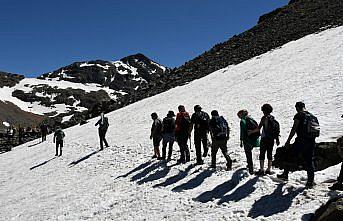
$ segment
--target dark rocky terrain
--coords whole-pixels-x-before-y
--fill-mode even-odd
[[[12,74],[0,71],[0,88],[7,87],[12,87],[17,84],[20,80],[24,79],[24,76],[22,75],[16,74]]]
[[[257,25],[242,33],[234,36],[227,41],[220,43],[192,60],[189,61],[180,67],[175,69],[168,75],[164,75],[152,82],[144,89],[125,98],[124,103],[131,103],[187,83],[191,81],[205,76],[215,71],[226,67],[232,65],[240,63],[282,46],[287,43],[301,38],[307,35],[315,33],[329,27],[339,26],[343,25],[343,0],[291,0],[288,5],[261,16],[258,20]]]

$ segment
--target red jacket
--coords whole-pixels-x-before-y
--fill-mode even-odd
[[[190,121],[190,116],[188,112],[180,112],[178,113],[177,114],[175,124],[176,124],[175,133],[178,133],[182,131],[183,132],[187,132],[188,134],[189,128],[182,128],[182,119],[185,118],[189,119]]]

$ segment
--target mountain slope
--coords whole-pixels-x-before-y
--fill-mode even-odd
[[[239,109],[247,108],[255,118],[261,117],[260,106],[268,101],[274,106],[274,114],[281,124],[281,142],[284,142],[292,124],[292,118],[295,113],[294,105],[296,101],[303,100],[306,104],[308,109],[318,117],[322,127],[322,134],[319,140],[330,140],[343,133],[342,123],[340,117],[343,112],[343,65],[342,61],[343,49],[343,26],[341,26],[291,42],[276,50],[267,53],[237,65],[233,65],[215,72],[203,78],[133,104],[108,114],[111,125],[108,134],[108,140],[111,146],[102,152],[97,152],[98,146],[97,130],[94,126],[97,119],[93,119],[88,124],[71,128],[65,130],[67,136],[63,157],[53,158],[54,153],[51,135],[48,142],[41,144],[31,143],[23,145],[8,153],[0,155],[0,218],[6,220],[107,220],[265,220],[309,220],[307,215],[329,198],[326,180],[335,178],[339,170],[339,165],[316,173],[317,186],[311,190],[302,190],[306,179],[306,172],[292,172],[288,184],[280,184],[267,177],[248,176],[245,168],[245,159],[243,150],[239,148],[239,123],[236,114]],[[208,165],[193,167],[189,164],[176,166],[174,160],[166,164],[151,160],[152,150],[149,132],[151,122],[150,113],[155,111],[163,117],[169,109],[175,110],[179,104],[184,104],[190,111],[195,104],[201,104],[206,112],[216,109],[228,119],[232,132],[228,147],[232,158],[238,160],[233,171],[208,171]],[[218,153],[217,159],[219,168],[224,166],[224,158]],[[173,159],[178,158],[177,146],[175,144]],[[254,149],[254,160],[256,163],[258,149]]]
[[[339,0],[293,0],[287,5],[277,9],[260,17],[257,25],[242,33],[235,35],[227,41],[219,43],[212,48],[181,66],[173,70],[170,75],[162,76],[158,83],[146,89],[142,92],[136,93],[129,98],[124,97],[130,103],[134,102],[143,98],[157,94],[167,90],[187,83],[205,76],[215,71],[230,65],[238,64],[259,55],[282,46],[287,43],[301,38],[307,35],[319,32],[325,28],[343,25],[343,1]]]
[[[142,54],[136,54],[124,58],[118,61],[113,62],[100,60],[84,62],[77,62],[41,76],[37,79],[31,78],[24,78],[24,76],[5,73],[0,72],[0,101],[7,101],[17,105],[23,111],[30,113],[52,117],[51,123],[53,126],[55,120],[64,122],[64,126],[69,126],[74,125],[85,119],[96,116],[101,110],[105,111],[112,105],[120,105],[120,98],[128,95],[147,86],[151,82],[157,78],[169,72],[168,68],[162,66],[151,60]],[[12,124],[17,122],[24,117],[20,114],[25,112],[16,112],[18,115],[18,121],[13,121],[0,113],[0,118],[6,120]],[[27,124],[24,120],[21,124]],[[12,106],[7,107],[9,110]]]

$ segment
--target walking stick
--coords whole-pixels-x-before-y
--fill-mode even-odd
[[[190,151],[191,149],[191,135],[189,136],[190,144]]]

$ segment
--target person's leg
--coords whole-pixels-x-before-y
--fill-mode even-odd
[[[59,142],[61,143],[59,144],[60,146],[60,152],[59,156],[62,156],[63,142],[63,140]]]
[[[212,161],[211,163],[211,167],[214,168],[216,167],[216,156],[219,146],[218,148],[218,143],[217,141],[213,139],[212,141],[211,154]]]
[[[164,135],[162,142],[162,158],[165,159],[166,159],[166,148],[168,143],[166,138]]]
[[[187,142],[188,142],[188,138],[186,137],[184,141],[184,146],[185,156],[186,162],[189,162],[190,160],[190,152]]]
[[[103,150],[103,134],[101,130],[99,130],[100,146],[100,150]]]
[[[343,163],[342,161],[341,168],[339,175],[337,179],[338,182],[343,183]]]
[[[246,157],[247,159],[248,169],[250,174],[253,174],[253,167],[252,152],[252,147],[248,145],[244,144],[244,148]]]
[[[103,134],[103,142],[104,142],[106,147],[110,147],[109,146],[106,139],[106,132],[108,131],[104,131]]]
[[[56,141],[55,145],[56,143],[56,151],[55,156],[59,156],[58,155],[59,141]]]
[[[306,140],[304,144],[305,149],[304,149],[305,167],[306,165],[307,174],[308,178],[307,183],[309,185],[313,184],[314,180],[314,173],[315,169],[314,164],[314,153],[315,143],[314,139],[310,139],[312,140]]]
[[[178,146],[179,144],[180,153],[180,157],[178,161],[181,163],[185,163],[185,153],[183,143],[181,138],[179,136],[177,139]]]
[[[232,169],[232,161],[230,157],[227,152],[227,142],[228,141],[224,140],[220,142],[220,146],[219,147],[221,148],[222,154],[223,154],[225,159],[226,159],[227,163],[226,166],[227,164],[227,169],[230,170]]]
[[[259,172],[261,173],[263,172],[264,174],[264,164],[265,158],[266,148],[266,144],[265,139],[262,138],[261,140],[260,147],[260,153],[259,157],[260,163],[260,168]]]
[[[201,150],[201,136],[199,135],[194,135],[194,144],[196,152],[196,161],[198,164],[202,164],[203,163],[202,159]]]
[[[209,148],[208,147],[208,142],[207,133],[205,133],[202,137],[202,142],[204,151],[202,156],[205,157],[207,156]]]
[[[174,141],[173,140],[169,142],[169,143],[168,158],[166,159],[170,160],[171,160],[171,159],[173,148]]]

